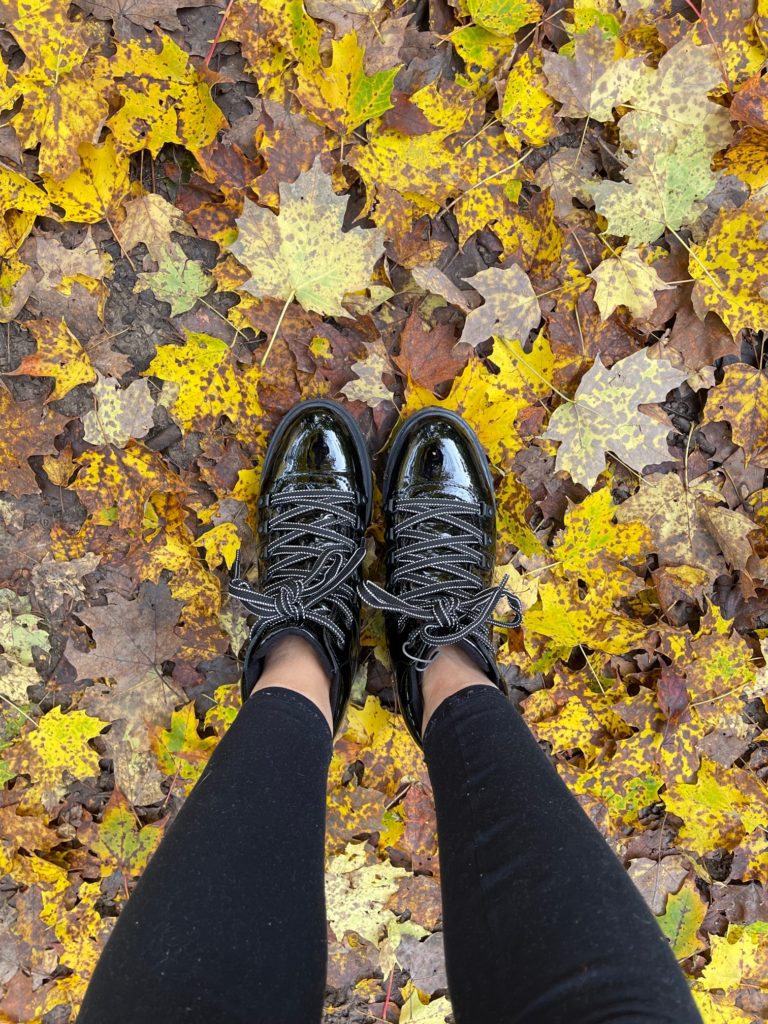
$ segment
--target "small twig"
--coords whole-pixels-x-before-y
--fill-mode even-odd
[[[389,982],[382,1014],[383,1021],[387,1021],[387,1015],[390,1002],[393,984],[394,972],[394,966],[390,972]]]
[[[228,3],[222,14],[222,17],[218,28],[209,50],[204,61],[205,66],[209,67],[215,49],[218,43],[225,24],[229,16],[234,0],[228,0]]]

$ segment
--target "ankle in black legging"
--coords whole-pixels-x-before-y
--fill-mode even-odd
[[[681,972],[653,917],[612,852],[565,787],[513,707],[498,690],[473,685],[446,699],[433,714],[424,737],[425,754],[435,796],[442,875],[444,933],[449,987],[458,1024],[701,1024]],[[316,706],[299,693],[272,686],[250,696],[214,754],[124,908],[94,973],[78,1024],[173,1024],[177,1021],[216,1024],[317,1024],[322,1015],[327,957],[323,864],[327,774],[332,746],[329,726]]]

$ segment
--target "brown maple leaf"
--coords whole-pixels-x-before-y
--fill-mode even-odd
[[[91,630],[96,647],[88,651],[80,651],[70,639],[64,653],[77,672],[77,679],[111,678],[116,680],[118,692],[138,684],[151,671],[162,677],[162,663],[167,660],[173,660],[183,646],[183,640],[175,631],[181,604],[172,597],[166,583],[156,584],[147,582],[142,585],[137,598],[129,601],[119,595],[112,595],[108,605],[86,608],[77,612],[77,617]]]
[[[421,320],[418,310],[414,309],[409,316],[400,337],[400,353],[392,359],[406,377],[418,385],[433,391],[441,384],[454,379],[465,367],[472,350],[467,344],[457,345],[455,330],[451,324],[437,324],[431,328]]]
[[[53,438],[61,432],[68,419],[48,410],[42,418],[40,403],[34,400],[21,402],[16,402],[7,388],[0,384],[0,419],[4,425],[0,441],[0,490],[8,491],[17,497],[38,492],[38,485],[28,460],[33,455],[56,453]]]

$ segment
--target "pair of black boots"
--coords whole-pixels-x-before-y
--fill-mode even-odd
[[[364,537],[371,520],[373,497],[371,464],[363,436],[351,416],[331,401],[315,400],[299,404],[282,420],[268,447],[262,472],[259,502],[258,591],[242,577],[238,553],[229,590],[255,616],[245,656],[242,687],[245,700],[257,682],[267,653],[284,634],[296,634],[310,642],[332,680],[331,703],[335,731],[340,727],[358,662],[360,601],[386,613],[387,638],[396,678],[398,701],[409,731],[420,745],[422,716],[421,675],[437,648],[453,644],[460,646],[505,693],[506,687],[496,665],[491,636],[492,626],[516,627],[522,620],[520,601],[501,584],[492,586],[495,557],[495,506],[493,482],[485,453],[474,431],[457,414],[433,407],[411,416],[397,434],[388,459],[383,486],[386,539],[386,588],[363,579]],[[494,607],[506,595],[514,614],[509,621],[493,619]]]

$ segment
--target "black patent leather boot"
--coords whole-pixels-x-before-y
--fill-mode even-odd
[[[383,488],[386,530],[386,588],[365,581],[360,592],[366,603],[385,612],[388,644],[396,679],[398,699],[407,727],[420,746],[423,709],[421,686],[422,673],[440,647],[454,644],[462,648],[505,694],[508,688],[498,670],[492,642],[492,625],[514,628],[522,621],[521,601],[501,584],[492,586],[495,558],[496,521],[494,486],[486,455],[473,429],[456,413],[431,407],[410,417],[396,436],[387,464]],[[508,622],[493,618],[494,608],[505,595],[514,613]]]
[[[243,663],[242,696],[247,699],[259,679],[267,653],[284,635],[298,635],[311,644],[331,679],[331,704],[335,733],[341,724],[358,661],[361,566],[365,552],[364,534],[370,522],[372,506],[372,474],[365,441],[351,415],[331,401],[315,400],[301,403],[283,418],[267,448],[260,483],[258,535],[258,590],[241,576],[239,551],[228,591],[255,615]]]

